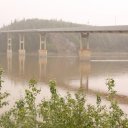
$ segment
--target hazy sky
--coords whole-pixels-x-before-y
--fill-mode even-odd
[[[8,24],[15,19],[19,20],[25,18],[25,19],[30,18],[52,19],[56,19],[60,20],[61,19],[65,21],[69,21],[79,23],[89,24],[96,25],[124,25],[128,24],[128,0],[0,0],[0,27],[4,24]]]

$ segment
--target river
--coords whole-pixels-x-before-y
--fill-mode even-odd
[[[38,83],[37,87],[42,89],[42,91],[38,98],[41,99],[50,97],[49,87],[48,84],[49,80],[56,80],[58,92],[62,95],[66,95],[66,92],[74,93],[78,91],[79,89],[83,89],[87,94],[88,100],[89,98],[89,103],[94,103],[95,101],[95,96],[98,92],[102,94],[103,98],[103,102],[107,103],[106,99],[107,93],[107,86],[105,85],[107,77],[108,78],[112,78],[115,80],[116,84],[115,88],[117,92],[117,99],[121,107],[126,111],[127,111],[128,101],[128,59],[123,60],[115,59],[110,59],[112,60],[106,59],[92,59],[89,61],[83,62],[85,61],[79,61],[79,57],[57,57],[39,58],[38,56],[34,55],[30,55],[22,56],[14,55],[11,57],[7,57],[7,55],[2,54],[4,55],[0,55],[0,65],[4,70],[3,79],[4,81],[2,90],[9,92],[11,94],[8,99],[10,103],[10,107],[14,103],[16,99],[22,98],[24,95],[24,90],[28,85],[28,81],[32,78],[36,79]]]

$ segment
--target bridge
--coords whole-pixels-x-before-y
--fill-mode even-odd
[[[47,33],[79,33],[81,35],[80,42],[80,47],[79,56],[81,60],[88,60],[90,57],[90,52],[91,54],[89,47],[89,34],[92,33],[128,33],[128,26],[87,26],[85,27],[79,27],[61,28],[50,28],[36,29],[32,29],[14,30],[2,30],[1,29],[0,34],[7,34],[7,55],[12,55],[12,39],[11,35],[14,33],[18,33],[19,35],[19,55],[25,55],[25,33],[37,33],[39,34],[40,42],[40,47],[38,53],[39,51],[39,56],[43,57],[47,57],[46,38]]]
[[[88,26],[84,27],[74,27],[66,28],[68,27],[62,28],[51,28],[35,29],[31,29],[15,30],[1,30],[0,33],[27,33],[25,32],[29,33],[27,32],[36,33],[43,33],[41,32],[45,33],[43,32],[50,33],[82,33],[80,32],[89,33],[128,33],[128,26]]]

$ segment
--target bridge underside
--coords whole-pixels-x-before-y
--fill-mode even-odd
[[[80,43],[80,47],[79,52],[78,50],[80,60],[89,60],[90,58],[91,52],[89,46],[89,33],[87,33],[81,32],[80,35],[80,40],[79,45]],[[39,57],[46,58],[47,56],[47,45],[46,47],[47,41],[47,33],[38,33],[39,37],[39,49],[38,51]],[[19,40],[19,55],[21,56],[25,56],[26,51],[25,48],[25,33],[20,33],[18,34]],[[7,54],[8,56],[12,56],[13,43],[11,42],[13,42],[12,39],[13,39],[12,36],[13,33],[7,33]]]
[[[12,55],[12,47],[13,47],[11,35],[14,33],[18,33],[19,35],[19,55],[25,55],[25,33],[37,33],[39,34],[40,42],[39,41],[40,47],[38,51],[39,55],[39,56],[46,57],[47,57],[47,46],[46,48],[47,40],[47,33],[80,33],[81,36],[80,41],[80,45],[79,54],[80,60],[89,60],[91,55],[91,51],[89,47],[89,34],[92,33],[128,33],[128,27],[126,26],[87,26],[85,27],[66,28],[52,28],[34,29],[16,30],[4,30],[0,31],[0,35],[1,34],[3,33],[8,35],[7,38],[7,53],[8,55]]]

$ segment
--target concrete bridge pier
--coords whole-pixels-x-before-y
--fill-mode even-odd
[[[46,42],[46,33],[41,33],[39,34],[40,38],[40,42],[39,53],[39,57],[41,57],[46,58],[47,56]]]
[[[19,53],[20,57],[22,54],[24,57],[25,53],[25,39],[24,34],[19,34]]]
[[[82,32],[80,38],[80,47],[79,56],[80,60],[87,60],[85,61],[90,60],[91,53],[89,47],[89,33],[86,33]]]
[[[7,34],[7,56],[10,56],[8,57],[12,56],[12,39],[10,34]]]

